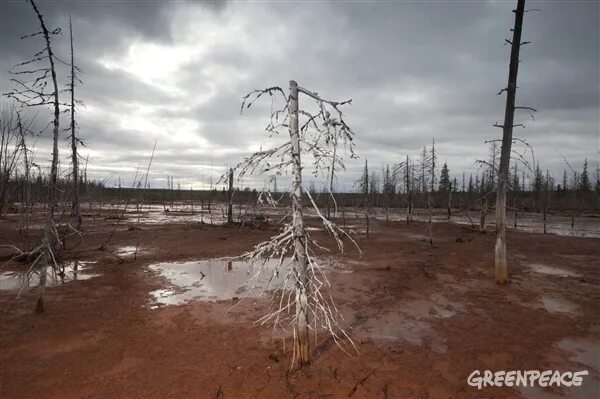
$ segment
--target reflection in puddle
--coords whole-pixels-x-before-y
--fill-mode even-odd
[[[265,263],[257,262],[254,266],[250,262],[218,260],[201,260],[188,262],[167,262],[148,266],[152,270],[157,272],[171,283],[174,287],[154,291],[150,293],[157,303],[165,305],[175,305],[184,303],[194,299],[205,300],[209,301],[231,299],[237,297],[258,297],[265,291],[278,288],[292,266],[290,260],[285,260],[279,268],[278,273],[274,270],[278,263],[278,260],[270,260]]]
[[[541,264],[529,264],[528,266],[534,271],[538,273],[546,274],[561,277],[581,277],[580,275],[574,272],[556,267],[549,266]]]
[[[60,285],[71,281],[82,280],[86,280],[91,278],[100,276],[100,274],[89,273],[89,265],[97,262],[93,261],[70,261],[61,264],[59,269],[52,268],[48,268],[46,283],[47,287]],[[36,287],[39,283],[39,271],[33,271],[28,273],[12,271],[7,271],[0,274],[0,290],[11,290],[26,289],[32,287]]]

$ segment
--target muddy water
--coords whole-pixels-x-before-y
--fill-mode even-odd
[[[177,305],[193,300],[213,301],[247,297],[253,298],[259,296],[265,292],[279,287],[292,267],[289,260],[285,260],[281,266],[277,267],[278,262],[274,260],[252,264],[247,262],[216,259],[218,260],[204,260],[185,262],[168,262],[149,265],[150,270],[158,273],[169,281],[170,287],[151,292],[155,303],[161,305]]]
[[[136,205],[129,205],[125,212],[124,206],[117,206],[113,207],[113,211],[115,220],[119,220],[121,215],[128,224],[136,224],[136,223],[153,225],[158,224],[181,223],[203,223],[217,225],[226,223],[227,219],[227,205],[223,203],[212,203],[210,209],[205,205],[203,209],[197,202],[193,207],[188,203],[177,202],[169,205],[146,204],[139,207]],[[281,217],[286,210],[282,208],[269,208],[261,206],[255,206],[241,205],[235,204],[233,211],[233,217],[234,221],[244,221],[248,222],[252,220],[253,216],[260,215],[267,218],[274,218]]]
[[[542,299],[542,303],[545,310],[551,313],[566,313],[574,315],[579,314],[577,305],[571,302],[561,298],[555,297],[549,297],[545,296]]]
[[[366,323],[357,329],[356,334],[363,339],[370,339],[376,342],[381,343],[400,340],[416,346],[427,345],[436,353],[444,353],[447,349],[445,339],[437,334],[432,325],[432,319],[445,319],[453,317],[457,314],[466,310],[464,303],[454,302],[449,300],[441,294],[433,294],[428,297],[417,297],[406,301],[393,312],[388,312],[369,319]]]
[[[204,210],[197,202],[194,206],[184,202],[178,202],[168,205],[147,204],[139,207],[130,204],[123,216],[129,224],[136,224],[196,223],[221,224],[226,223],[226,204],[214,202],[209,209],[205,203]],[[546,225],[547,233],[568,236],[600,238],[600,217],[577,217],[572,228],[570,216],[548,215]],[[248,220],[253,215],[262,215],[269,219],[274,220],[282,217],[285,213],[285,208],[277,208],[235,204],[234,209],[234,220]],[[462,225],[473,225],[478,228],[479,222],[479,211],[470,210],[468,216],[465,211],[453,210],[453,216],[448,220],[445,210],[434,209],[433,222],[449,222]],[[517,221],[517,230],[535,233],[544,233],[542,213],[520,212]],[[371,217],[378,220],[401,221],[406,221],[406,210],[401,208],[390,209],[388,213],[382,208],[371,208]],[[362,223],[355,228],[364,228],[364,211],[346,207],[345,217],[346,221],[356,220]],[[413,220],[427,222],[429,217],[427,209],[414,209]],[[489,212],[487,216],[487,226],[490,231],[494,229],[495,217],[494,212]],[[123,212],[124,207],[120,205],[111,207],[117,220]],[[318,217],[314,209],[307,207],[305,211],[306,216]],[[508,228],[512,229],[514,225],[513,215],[509,213],[507,223]],[[337,212],[337,221],[340,222],[342,211]]]
[[[600,218],[594,217],[577,217],[574,222],[574,226],[571,228],[571,218],[567,216],[552,215],[548,215],[546,225],[547,233],[566,236],[600,238]],[[446,214],[437,209],[432,216],[432,222],[449,222],[462,225],[471,225],[471,221],[478,229],[479,225],[479,211],[469,211],[470,220],[464,211],[453,210],[453,214],[449,221]],[[529,212],[525,213],[520,212],[517,221],[517,230],[526,232],[537,233],[544,233],[542,214]],[[387,215],[383,208],[373,208],[371,217],[381,220],[400,221],[406,221],[406,212],[402,209],[391,209]],[[413,220],[424,222],[428,221],[429,216],[427,209],[415,209],[413,215]],[[493,212],[487,213],[487,226],[490,231],[493,231],[495,222],[495,216]],[[507,228],[514,229],[514,220],[512,214],[507,214]]]
[[[589,375],[583,377],[582,385],[578,387],[563,387],[563,391],[562,395],[551,393],[537,386],[518,389],[525,399],[583,399],[600,398],[600,344],[599,342],[581,338],[568,338],[558,342],[555,347],[567,353],[567,357],[571,360],[571,364],[560,369],[560,371],[578,371],[587,370]]]
[[[61,265],[61,270],[57,270],[53,268],[48,268],[46,282],[47,286],[58,286],[72,281],[85,280],[100,276],[100,274],[92,273],[89,266],[96,261],[71,261]],[[35,287],[39,284],[39,273],[35,272],[23,273],[25,272],[6,271],[0,274],[0,290],[17,290]]]
[[[531,268],[534,272],[566,278],[569,277],[573,277],[577,278],[582,276],[571,271],[556,267],[542,264],[534,263],[526,265]]]

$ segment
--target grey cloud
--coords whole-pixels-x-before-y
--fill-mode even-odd
[[[185,181],[198,181],[199,169],[233,164],[250,152],[250,147],[268,143],[264,128],[272,105],[267,98],[240,115],[241,96],[253,89],[279,84],[285,89],[289,78],[332,99],[353,98],[353,105],[346,108],[347,117],[357,132],[356,149],[362,159],[347,162],[348,174],[340,179],[340,185],[351,185],[367,157],[375,170],[409,155],[414,156],[435,137],[441,158],[447,160],[453,173],[475,170],[474,159],[487,157],[487,140],[499,137],[500,131],[491,125],[502,120],[505,98],[495,94],[506,84],[509,48],[503,44],[513,22],[513,2],[307,2],[303,3],[179,2],[40,2],[51,24],[65,27],[67,12],[71,12],[75,28],[78,61],[85,72],[79,94],[90,107],[80,113],[81,136],[86,137],[102,168],[112,167],[116,173],[146,162],[155,138],[159,142],[152,175],[159,179],[170,173]],[[538,161],[558,175],[564,166],[560,152],[576,165],[596,154],[600,132],[599,2],[539,2],[529,1],[527,6],[543,10],[526,14],[524,39],[533,43],[523,48],[517,103],[539,109],[534,122],[525,113],[518,115],[528,128],[514,132],[534,145]],[[190,51],[203,50],[180,64],[168,82],[179,90],[169,93],[152,80],[144,81],[127,71],[105,68],[99,60],[123,58],[133,43],[152,43],[169,48],[184,44]],[[16,38],[36,25],[28,5],[3,2],[2,39],[2,88],[7,87],[7,69],[39,47],[39,42],[24,44]],[[146,118],[151,131],[135,126],[122,126],[119,118],[130,115]],[[201,8],[203,17],[187,26],[185,18]],[[66,39],[56,38],[59,54],[66,54]],[[189,142],[169,136],[179,129],[186,132]],[[188,44],[186,34],[196,34],[198,42]],[[295,18],[288,18],[293,7]],[[248,181],[261,182],[258,176]]]

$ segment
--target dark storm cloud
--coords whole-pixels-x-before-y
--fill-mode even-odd
[[[285,87],[291,78],[331,99],[354,99],[345,113],[358,134],[356,142],[361,159],[348,162],[348,175],[340,177],[339,186],[350,188],[366,157],[374,169],[417,155],[434,138],[441,157],[455,174],[476,172],[474,160],[488,156],[486,141],[500,136],[500,130],[491,126],[502,121],[505,97],[495,95],[506,84],[509,50],[504,44],[513,23],[512,2],[285,2],[281,3],[205,2],[39,2],[50,26],[60,25],[66,33],[68,13],[73,17],[77,61],[85,72],[78,93],[88,106],[80,111],[81,134],[89,143],[90,169],[100,177],[109,171],[127,176],[148,161],[154,140],[158,140],[152,175],[159,186],[166,175],[173,175],[184,184],[198,183],[201,175],[219,174],[218,167],[234,164],[252,151],[269,144],[264,129],[272,104],[266,99],[240,115],[241,96],[253,89],[274,85]],[[562,157],[579,166],[585,157],[596,159],[599,141],[599,22],[599,2],[528,2],[528,8],[543,9],[525,15],[524,39],[533,43],[522,48],[517,103],[539,109],[534,121],[525,112],[517,117],[528,127],[514,132],[534,145],[538,161],[558,175],[565,166]],[[7,70],[42,47],[37,40],[20,41],[17,37],[35,30],[35,17],[24,2],[2,2],[2,39],[2,92],[9,86]],[[58,54],[67,55],[68,38],[65,34],[55,39]],[[47,136],[38,142],[40,155],[47,152]],[[260,185],[260,177],[250,180]]]

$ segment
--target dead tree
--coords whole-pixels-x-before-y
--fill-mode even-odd
[[[482,177],[480,195],[481,193],[480,202],[480,227],[479,229],[480,233],[485,234],[486,232],[486,217],[488,209],[488,204],[487,195],[485,188],[485,173]]]
[[[335,160],[336,160],[337,142],[337,134],[335,131],[333,134],[333,152],[330,169],[329,180],[329,192],[327,198],[327,213],[326,217],[330,219],[330,200],[333,202],[334,218],[337,216],[337,203],[333,191],[333,187],[335,176],[335,174],[337,171]],[[338,126],[333,126],[334,131]],[[329,125],[325,128],[329,129],[331,128]]]
[[[514,226],[515,230],[517,228],[518,212],[518,197],[520,189],[520,186],[518,178],[518,168],[516,163],[515,162],[513,180],[512,184],[513,196],[513,200],[514,222]]]
[[[82,221],[79,184],[79,173],[78,144],[82,144],[81,140],[76,137],[75,106],[77,102],[75,99],[75,82],[81,83],[79,76],[80,69],[75,64],[74,59],[73,36],[71,18],[69,14],[70,53],[71,57],[70,68],[70,82],[69,86],[70,98],[70,131],[71,133],[70,138],[71,144],[73,192],[72,203],[72,213],[74,213],[76,220],[77,231],[81,231],[82,225]]]
[[[18,70],[11,73],[17,77],[11,78],[11,82],[17,87],[6,95],[13,98],[23,106],[52,106],[54,115],[52,124],[53,130],[53,146],[52,157],[48,187],[48,204],[46,210],[45,224],[42,241],[38,247],[31,252],[30,256],[34,258],[32,268],[38,266],[40,275],[38,291],[38,300],[36,306],[36,313],[44,312],[44,298],[47,268],[50,263],[56,265],[56,259],[55,255],[58,244],[57,233],[54,222],[54,215],[57,204],[57,186],[59,149],[58,145],[59,135],[59,124],[60,112],[59,93],[55,63],[55,58],[51,44],[51,36],[61,33],[59,28],[49,32],[43,18],[34,0],[29,0],[39,22],[41,31],[34,33],[22,38],[34,37],[39,35],[43,36],[45,47],[29,60],[17,65]],[[48,62],[47,66],[38,67],[40,62]],[[46,90],[49,82],[51,91]],[[19,76],[26,76],[30,79],[23,79]],[[29,67],[33,69],[23,69]]]
[[[431,173],[431,186],[428,195],[427,201],[429,217],[428,223],[429,239],[430,245],[433,245],[432,232],[432,221],[433,215],[432,198],[431,198],[434,191],[435,171],[435,147],[433,143],[432,148],[432,153],[430,173]]]
[[[32,203],[31,196],[31,176],[32,156],[30,156],[31,150],[27,148],[26,139],[27,134],[30,133],[30,127],[32,120],[28,124],[24,124],[22,120],[19,112],[16,112],[17,118],[17,126],[20,137],[20,146],[23,156],[23,185],[21,205],[22,227],[25,231],[26,239],[25,248],[29,248],[29,241],[30,215]]]
[[[512,41],[506,40],[507,43],[511,45],[511,50],[508,82],[507,87],[501,90],[500,93],[506,92],[506,101],[504,122],[501,127],[503,131],[501,155],[499,168],[496,201],[496,233],[495,256],[495,279],[498,284],[503,284],[508,282],[508,277],[506,247],[506,192],[508,183],[511,152],[511,147],[513,140],[514,114],[516,109],[523,109],[534,110],[529,107],[516,107],[515,102],[520,48],[529,42],[522,42],[521,38],[523,22],[523,18],[525,11],[525,0],[518,0],[516,10],[514,10],[515,16],[515,21]]]
[[[435,190],[435,174],[437,158],[437,153],[435,149],[435,142],[433,139],[430,151],[424,146],[421,162],[423,188],[426,195],[426,200],[428,211],[428,229],[430,245],[433,245],[432,231],[433,217],[432,196]]]
[[[8,189],[10,178],[13,173],[16,169],[22,150],[20,132],[20,120],[14,121],[16,113],[14,107],[2,109],[0,119],[0,218],[8,201]]]
[[[447,219],[450,220],[452,215],[452,186],[451,186],[448,191],[447,212]]]
[[[231,167],[229,171],[228,182],[229,185],[228,190],[228,198],[227,219],[227,224],[232,226],[233,222],[233,193],[234,195],[233,186],[233,179],[234,175],[233,170]]]
[[[411,224],[412,219],[413,204],[412,199],[413,186],[412,182],[414,178],[413,173],[414,175],[414,163],[412,169],[410,164],[408,155],[407,154],[406,163],[406,176],[407,202],[407,224]]]
[[[406,160],[394,165],[393,172],[393,179],[399,180],[401,176],[404,180],[404,182],[406,193],[407,202],[406,215],[406,223],[410,224],[412,220],[413,200],[412,195],[414,183],[413,184],[414,176],[414,162],[411,169],[411,163],[407,154]]]
[[[479,228],[480,233],[486,233],[486,224],[487,204],[487,197],[482,197],[481,201],[480,218],[480,230]]]
[[[543,230],[544,234],[547,234],[547,210],[549,198],[549,193],[550,177],[549,172],[547,169],[544,185],[544,189],[543,210]]]
[[[287,127],[290,139],[267,150],[262,150],[253,154],[237,166],[239,180],[247,173],[271,173],[275,171],[279,174],[291,168],[293,180],[290,192],[291,202],[291,221],[286,221],[280,233],[266,242],[259,244],[251,251],[241,256],[264,268],[265,259],[274,258],[279,259],[273,274],[284,276],[284,281],[293,284],[294,290],[286,292],[285,283],[278,289],[279,297],[275,310],[260,319],[262,323],[271,322],[280,327],[284,322],[294,327],[294,361],[300,366],[310,364],[309,328],[316,332],[319,326],[330,333],[337,344],[344,337],[350,339],[338,323],[337,310],[329,295],[324,293],[331,285],[314,255],[313,248],[324,248],[311,238],[304,226],[302,195],[307,196],[312,206],[325,228],[334,239],[340,251],[344,249],[343,236],[354,242],[350,236],[322,215],[310,193],[302,184],[302,152],[309,153],[313,159],[315,171],[326,172],[333,159],[342,170],[344,166],[341,158],[332,149],[341,140],[353,157],[353,132],[344,119],[341,106],[350,104],[351,100],[340,102],[325,100],[316,93],[299,87],[295,81],[290,81],[288,96],[279,86],[253,91],[243,98],[242,111],[264,95],[274,96],[281,96],[285,102],[285,107],[273,112],[266,130],[272,137]],[[316,106],[316,111],[312,113],[306,108],[299,108],[299,94],[309,97]],[[275,201],[268,191],[261,194],[260,199],[276,205]],[[291,262],[285,258],[291,254]],[[301,115],[305,123],[300,124]]]

